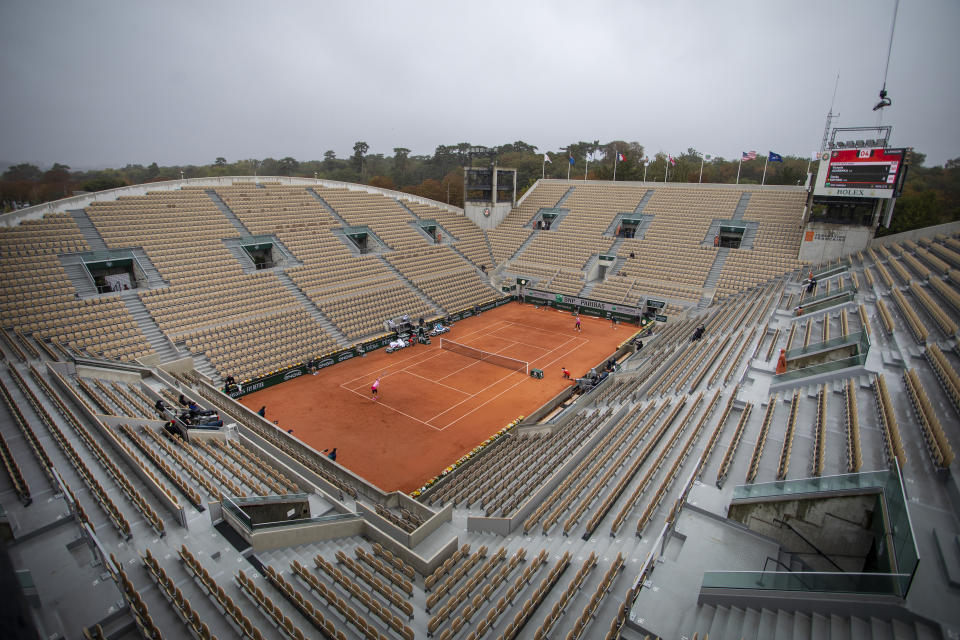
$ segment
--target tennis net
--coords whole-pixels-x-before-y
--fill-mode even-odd
[[[446,339],[440,338],[440,348],[446,350],[516,371],[522,372],[529,375],[529,363],[524,361],[481,350]]]

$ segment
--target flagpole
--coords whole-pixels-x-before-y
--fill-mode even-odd
[[[619,156],[619,152],[615,152],[615,158],[613,176],[613,181],[617,180],[616,179],[616,175],[617,163]]]
[[[669,163],[669,155],[667,161],[665,161],[665,177],[664,181],[666,184],[667,180]]]
[[[736,184],[739,184],[739,179],[742,162],[743,154],[741,154],[741,157],[739,162],[738,163],[738,169],[736,181]]]
[[[702,174],[704,161],[704,157],[705,156],[701,155],[701,160],[700,175],[698,181],[698,183],[702,183]]]
[[[644,184],[646,182],[646,178],[647,172],[648,163],[646,160],[644,163],[644,175],[643,180]]]
[[[587,174],[589,162],[590,155],[589,154],[585,156],[585,169],[584,180],[588,179],[587,178]]]
[[[545,179],[545,170],[546,158],[546,154],[545,156],[542,165],[542,179]]]
[[[568,157],[568,163],[567,180],[571,179],[570,178],[570,168],[572,165],[572,163],[570,161],[571,157]]]
[[[769,152],[767,158],[765,161],[765,165],[761,184],[763,186],[765,182],[765,176],[769,160]]]

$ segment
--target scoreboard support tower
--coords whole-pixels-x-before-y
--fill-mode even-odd
[[[818,263],[843,257],[865,249],[874,238],[878,226],[889,227],[897,198],[900,194],[907,172],[910,148],[889,148],[890,126],[876,127],[834,128],[829,142],[820,155],[817,176],[809,195],[805,211],[803,235],[798,259],[806,263]],[[872,133],[872,137],[864,137],[865,132]]]

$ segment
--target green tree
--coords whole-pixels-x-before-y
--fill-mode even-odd
[[[411,150],[407,148],[399,147],[393,149],[394,153],[394,166],[397,184],[403,184],[409,154]]]
[[[360,177],[360,181],[363,182],[364,158],[369,149],[369,145],[363,141],[357,141],[354,145],[353,149],[354,151],[353,159]]]
[[[226,159],[223,157],[217,157],[215,160],[214,165],[217,167],[225,167],[227,163]]]
[[[300,163],[293,158],[288,156],[283,158],[277,162],[277,174],[284,176],[289,176],[294,174],[299,169]]]

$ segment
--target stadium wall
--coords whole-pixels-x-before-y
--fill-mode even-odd
[[[885,245],[884,246],[909,240],[916,240],[923,237],[927,237],[932,238],[938,235],[952,235],[960,230],[960,221],[931,226],[872,239],[871,246]]]
[[[338,188],[364,192],[440,208],[456,214],[464,215],[463,209],[447,204],[403,192],[360,184],[329,180],[283,176],[223,176],[175,180],[128,186],[75,196],[41,204],[0,215],[0,225],[12,227],[26,220],[40,219],[46,214],[84,208],[94,202],[113,201],[122,196],[144,196],[151,192],[178,190],[186,186],[215,187],[242,184],[277,183],[286,186],[320,186],[328,188]]]
[[[798,257],[801,262],[811,264],[834,260],[855,253],[864,249],[868,246],[873,238],[875,231],[872,227],[816,222],[812,222],[807,224],[802,232],[802,236]]]

